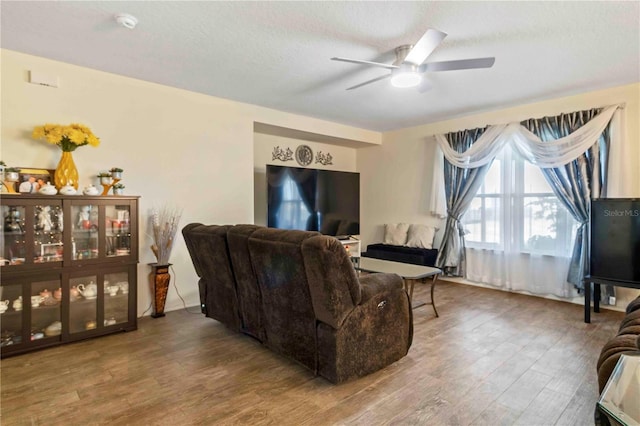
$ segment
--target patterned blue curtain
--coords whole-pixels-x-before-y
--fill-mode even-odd
[[[444,163],[444,176],[447,211],[447,216],[443,239],[436,262],[436,266],[449,276],[464,276],[465,270],[465,253],[464,230],[460,222],[463,215],[469,207],[478,190],[482,184],[487,173],[492,164],[493,160],[487,164],[477,168],[465,169],[454,166],[445,158]],[[465,152],[477,141],[487,128],[475,129],[449,133],[445,136],[452,149],[459,153]]]
[[[583,278],[588,271],[587,257],[589,238],[588,223],[590,215],[590,199],[605,197],[608,158],[610,143],[610,126],[607,126],[597,142],[582,155],[567,165],[558,168],[540,169],[556,195],[579,224],[579,228],[576,235],[571,263],[567,279],[571,283],[581,292],[584,290]],[[597,115],[602,109],[592,109],[551,117],[546,117],[539,119],[530,119],[520,123],[545,142],[567,136],[585,124]],[[612,294],[614,289],[609,287],[605,291]],[[605,304],[607,299],[601,298]]]

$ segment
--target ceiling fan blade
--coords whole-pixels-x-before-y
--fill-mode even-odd
[[[419,72],[433,72],[457,70],[484,68],[489,68],[493,66],[495,62],[495,57],[487,57],[485,58],[480,58],[434,62],[424,64],[419,67]]]
[[[352,90],[374,82],[388,78],[392,75],[391,74],[387,74],[377,78],[367,81],[351,87],[350,87],[345,90]]]
[[[334,57],[330,60],[346,62],[365,65],[374,66],[389,69],[391,70],[399,67],[391,64],[386,64],[368,61],[351,59],[347,58],[338,57]]]
[[[446,33],[433,29],[428,29],[425,33],[409,52],[403,62],[409,62],[415,65],[421,65],[442,41],[447,35]]]

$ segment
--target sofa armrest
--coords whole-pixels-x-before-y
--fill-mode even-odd
[[[413,335],[413,320],[411,306],[408,295],[402,286],[402,280],[398,275],[377,273],[360,277],[362,301],[352,310],[339,327],[335,328],[323,322],[319,322],[317,327],[318,373],[334,383],[340,383],[379,370],[406,355],[412,343]]]
[[[403,282],[401,277],[396,274],[382,273],[373,273],[362,276],[360,276],[359,281],[361,285],[362,292],[362,296],[360,304],[363,304],[374,296],[383,292],[392,290],[398,288],[403,288]]]

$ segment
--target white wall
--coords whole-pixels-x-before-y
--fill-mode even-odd
[[[101,140],[100,147],[81,147],[73,153],[80,176],[80,187],[97,182],[94,175],[117,165],[125,170],[122,182],[126,185],[125,194],[140,195],[140,264],[138,270],[138,310],[140,315],[150,305],[150,295],[146,280],[150,269],[146,264],[155,260],[151,252],[147,217],[151,207],[171,203],[185,208],[180,227],[192,222],[215,224],[253,222],[254,121],[364,143],[379,144],[381,137],[379,133],[217,98],[2,49],[1,54],[1,158],[10,166],[31,166],[39,168],[55,168],[60,157],[60,149],[44,142],[31,139],[31,132],[34,126],[46,123],[82,123],[88,125]],[[176,283],[188,306],[198,305],[197,278],[180,234],[170,261],[174,264]],[[28,70],[34,70],[57,76],[61,82],[58,89],[28,83]],[[182,308],[182,302],[171,288],[167,302],[166,311]]]
[[[382,224],[393,222],[422,223],[441,223],[429,215],[428,202],[430,196],[435,142],[431,135],[501,123],[552,115],[625,102],[623,125],[627,143],[622,147],[612,147],[610,161],[609,197],[640,197],[640,104],[640,83],[624,86],[500,110],[384,133],[382,145],[358,149],[357,167],[362,179],[361,234],[364,249],[367,244],[382,241],[383,233]],[[620,306],[638,293],[620,287],[619,292]]]
[[[294,152],[299,145],[308,145],[314,153],[314,161],[308,168],[356,172],[356,149],[352,148],[297,139],[260,133],[256,132],[254,136],[254,224],[266,226],[267,218],[267,208],[266,165],[279,165],[295,167],[302,167],[295,160],[284,162],[273,158],[273,149],[277,146],[284,150],[289,148]],[[314,162],[318,152],[325,154],[329,153],[332,157],[332,166]]]

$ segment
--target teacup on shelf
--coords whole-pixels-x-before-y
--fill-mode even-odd
[[[33,295],[35,296],[31,296],[31,306],[35,308],[39,307],[40,305],[44,300],[44,299],[42,296],[38,295]]]

